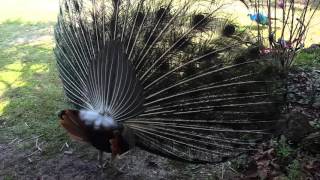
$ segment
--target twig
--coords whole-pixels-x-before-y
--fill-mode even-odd
[[[65,142],[60,149],[60,152],[62,152],[64,148],[65,146],[68,150],[70,146],[69,146],[67,142]]]
[[[45,143],[43,142],[39,144],[36,142],[36,150],[30,154],[24,157],[26,158],[30,157],[35,154],[35,153],[39,151],[40,152],[42,152],[42,149],[39,147]]]
[[[7,144],[9,145],[13,144],[18,138],[16,138],[9,143]]]
[[[224,179],[225,167],[224,169],[225,164],[222,164],[221,171],[221,179]]]
[[[227,167],[233,172],[238,175],[242,175],[241,174],[230,166]]]
[[[64,148],[66,144],[65,142],[60,149],[60,151],[61,153]]]
[[[64,151],[64,154],[71,155],[73,154],[73,151]]]
[[[30,128],[30,127],[27,123],[26,121],[25,124],[25,125]]]
[[[6,150],[13,147],[13,146],[15,142],[19,144],[19,143],[29,140],[33,140],[41,137],[45,135],[38,135],[40,136],[32,137],[31,139],[31,137],[19,140],[20,141],[16,141],[18,139],[17,137],[15,141],[11,141],[12,142],[8,143],[6,147],[0,150]]]
[[[24,157],[27,158],[28,158],[32,156],[39,151],[38,148],[37,150],[26,156]]]
[[[38,145],[38,141],[39,139],[37,137],[36,142],[36,148],[41,152],[42,152],[42,148],[41,150],[39,143]]]
[[[29,140],[33,140],[41,137],[44,136],[43,134],[35,137],[31,137],[19,140],[17,143],[19,143]]]

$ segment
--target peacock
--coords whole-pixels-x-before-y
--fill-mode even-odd
[[[270,21],[268,17],[262,13],[258,12],[259,13],[252,14],[248,14],[248,15],[252,21],[256,21],[258,24],[265,25],[269,25],[270,22],[268,21]]]
[[[60,123],[73,139],[90,144],[101,152],[111,153],[113,158],[123,154],[136,147],[155,154],[172,159],[192,163],[220,163],[247,152],[255,151],[257,144],[271,137],[279,118],[279,103],[274,96],[276,89],[271,75],[263,60],[254,57],[238,60],[229,54],[234,48],[244,45],[239,41],[228,42],[236,32],[235,27],[227,23],[226,30],[224,21],[214,15],[221,6],[215,3],[195,0],[169,0],[165,1],[149,0],[62,0],[55,29],[55,38],[56,42],[55,53],[58,71],[70,109],[62,110],[59,114]]]

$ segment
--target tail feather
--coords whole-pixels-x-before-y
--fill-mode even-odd
[[[230,55],[233,48],[241,48],[243,44],[228,39],[229,44],[219,41],[223,40],[217,33],[225,23],[215,16],[221,5],[215,5],[202,1],[186,0],[182,2],[178,0],[161,1],[147,0],[140,1],[130,0],[118,0],[112,1],[98,0],[94,1],[86,0],[63,0],[55,32],[57,44],[55,51],[57,57],[58,67],[67,97],[78,108],[97,112],[105,116],[110,116],[120,124],[134,133],[137,145],[149,151],[172,158],[195,163],[212,163],[224,161],[231,157],[250,151],[255,150],[255,145],[271,135],[279,114],[278,104],[273,97],[277,88],[277,82],[272,78],[272,74],[262,75],[266,62],[252,58],[242,62],[232,61],[226,61],[226,57]]]

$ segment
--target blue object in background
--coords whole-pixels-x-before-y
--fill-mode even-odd
[[[269,18],[261,13],[257,13],[255,14],[248,14],[248,15],[252,21],[255,21],[260,24],[264,25],[268,25],[269,23]]]

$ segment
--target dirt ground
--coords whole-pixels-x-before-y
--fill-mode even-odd
[[[193,165],[174,161],[154,155],[139,149],[134,149],[120,159],[114,161],[113,166],[109,165],[104,169],[98,168],[98,163],[97,158],[98,152],[93,148],[84,144],[80,145],[76,144],[78,150],[72,150],[64,145],[64,148],[58,147],[61,152],[55,155],[46,155],[45,148],[46,146],[34,139],[26,143],[19,140],[5,144],[0,144],[0,180],[9,180],[13,179],[26,180],[62,180],[66,179],[85,180],[98,180],[102,179],[119,180],[159,180],[182,179],[235,179],[231,176],[237,175],[228,168],[228,164],[210,165]],[[110,163],[110,155],[104,154],[104,160]]]

